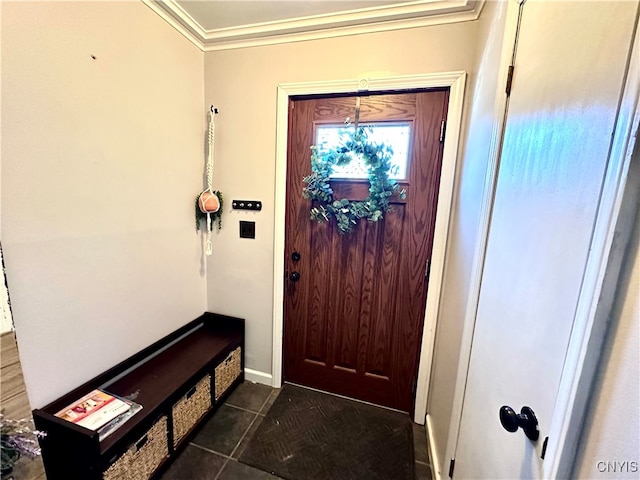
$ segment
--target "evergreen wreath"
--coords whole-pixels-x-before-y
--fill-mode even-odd
[[[306,183],[302,193],[304,198],[318,202],[317,206],[313,206],[310,212],[312,220],[327,222],[333,217],[341,234],[350,233],[362,218],[374,222],[383,218],[385,213],[390,209],[390,199],[399,187],[396,181],[389,178],[390,173],[395,173],[398,167],[391,164],[393,153],[392,147],[384,144],[371,142],[368,137],[372,132],[372,127],[345,128],[340,131],[340,140],[337,147],[328,148],[324,145],[312,146],[311,165],[313,173],[302,180]],[[335,199],[330,182],[330,178],[336,166],[347,166],[355,156],[361,156],[368,171],[369,195],[364,201],[351,201],[347,199]],[[404,188],[399,194],[400,198],[407,198]]]

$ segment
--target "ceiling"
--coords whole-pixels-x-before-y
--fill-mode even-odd
[[[473,20],[479,16],[484,0],[322,0],[141,0],[154,10],[192,42],[204,51],[245,47],[383,31]]]
[[[233,28],[246,25],[283,21],[312,16],[332,14],[342,12],[401,3],[404,0],[344,1],[299,1],[275,1],[213,0],[211,1],[177,1],[176,3],[206,30],[212,30],[224,28]]]

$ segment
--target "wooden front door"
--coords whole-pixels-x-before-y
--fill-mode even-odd
[[[441,126],[447,111],[448,89],[408,93],[361,96],[359,119],[361,124],[379,124],[402,123],[409,126],[408,162],[405,177],[398,182],[406,191],[406,200],[393,196],[392,209],[378,222],[362,221],[351,233],[340,235],[335,222],[319,223],[310,219],[311,201],[302,198],[303,178],[311,173],[310,146],[316,143],[316,133],[319,126],[342,125],[347,117],[355,119],[356,97],[347,97],[292,99],[289,106],[290,131],[288,142],[285,251],[284,346],[284,380],[410,412],[414,406],[414,392],[423,326],[428,278],[428,265],[431,254],[442,158]],[[368,194],[368,180],[340,180],[332,181],[335,198],[364,199]]]

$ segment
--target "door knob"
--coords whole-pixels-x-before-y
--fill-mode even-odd
[[[510,406],[502,406],[499,412],[500,421],[504,429],[510,432],[516,432],[518,428],[522,428],[526,436],[531,440],[535,441],[539,438],[538,423],[536,416],[532,409],[527,406],[523,406],[519,415]]]
[[[294,282],[297,282],[300,278],[300,274],[298,271],[294,271],[289,275],[289,279]]]
[[[299,252],[295,251],[291,254],[291,258],[293,262],[297,262],[301,259],[301,255]]]

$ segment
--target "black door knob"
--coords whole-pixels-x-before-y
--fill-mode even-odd
[[[526,436],[530,439],[536,441],[539,437],[538,422],[534,412],[530,407],[523,406],[519,415],[510,406],[502,406],[499,412],[500,421],[504,429],[510,432],[516,432],[518,428],[522,428]]]
[[[291,254],[291,258],[293,262],[297,262],[301,259],[301,255],[299,252],[295,251]]]
[[[297,282],[300,278],[300,274],[298,271],[294,271],[289,275],[289,279],[294,282]]]

